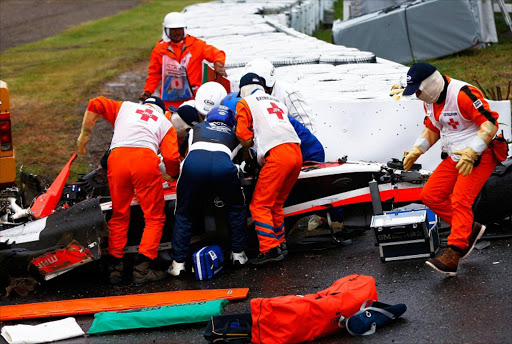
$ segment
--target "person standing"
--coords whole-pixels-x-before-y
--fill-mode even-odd
[[[301,141],[300,148],[301,149],[303,162],[309,161],[312,162],[325,162],[325,152],[322,145],[315,135],[312,134],[310,130],[292,116],[288,115],[289,120]],[[233,110],[236,114],[236,105],[241,98],[238,96],[238,92],[231,92],[222,99],[221,104],[226,106]],[[262,80],[264,84],[266,82]]]
[[[252,264],[259,265],[283,259],[287,252],[284,223],[283,205],[297,180],[302,166],[302,157],[300,147],[300,140],[289,120],[287,107],[278,99],[265,93],[263,83],[259,75],[252,73],[247,73],[240,79],[240,95],[242,99],[236,104],[236,117],[237,121],[236,134],[243,147],[248,148],[254,146],[257,156],[258,162],[262,167],[256,185],[250,205],[250,210],[258,237],[260,254],[252,260]]]
[[[410,68],[407,75],[407,86],[404,92],[405,97],[416,93],[416,97],[423,101],[426,114],[423,131],[404,160],[404,168],[407,172],[417,159],[439,140],[442,144],[442,161],[432,174],[423,188],[421,196],[422,202],[451,226],[451,232],[448,238],[448,247],[440,257],[429,259],[426,264],[436,270],[449,276],[455,276],[460,259],[465,259],[472,251],[477,241],[484,233],[486,227],[473,221],[472,207],[475,199],[483,186],[496,167],[497,161],[489,146],[498,129],[498,113],[491,111],[480,90],[469,84],[441,74],[436,67],[426,63],[415,63]]]
[[[113,125],[114,131],[107,163],[107,175],[112,203],[112,216],[108,223],[110,234],[108,240],[108,251],[112,258],[109,267],[109,279],[112,284],[119,284],[122,280],[124,248],[127,242],[130,217],[130,205],[135,193],[138,197],[141,208],[144,214],[145,226],[133,270],[133,281],[137,284],[160,280],[166,276],[165,271],[158,270],[155,263],[166,217],[164,211],[165,204],[161,173],[159,169],[160,159],[157,154],[161,153],[167,174],[175,178],[179,175],[179,157],[176,132],[171,123],[165,116],[165,105],[159,97],[149,97],[141,104],[125,101],[117,101],[101,97],[90,100],[84,116],[80,135],[77,140],[78,151],[82,154],[86,153],[85,148],[97,119],[101,116]]]
[[[228,212],[228,218],[231,240],[231,259],[234,266],[240,266],[246,264],[248,259],[245,253],[247,246],[247,220],[245,199],[238,173],[238,169],[232,161],[237,154],[241,147],[234,130],[235,116],[231,109],[224,106],[217,106],[208,113],[204,122],[194,125],[186,135],[180,149],[181,156],[186,156],[184,161],[182,171],[176,187],[177,193],[177,200],[175,214],[175,223],[172,236],[172,255],[173,261],[167,272],[173,276],[180,276],[185,270],[185,262],[189,254],[189,246],[192,233],[193,221],[200,207],[201,201],[205,194],[205,190],[210,190],[214,192],[227,204]]]
[[[149,64],[148,73],[143,92],[139,95],[139,100],[143,101],[153,94],[160,82],[160,96],[164,101],[166,110],[171,106],[177,109],[180,104],[187,100],[193,99],[202,82],[203,60],[213,63],[215,71],[222,76],[228,76],[224,69],[225,59],[225,53],[200,39],[186,34],[186,24],[184,14],[177,12],[171,12],[164,17],[162,39],[153,48]]]
[[[269,60],[264,58],[257,58],[248,62],[244,68],[244,73],[255,73],[262,79],[265,92],[279,99],[288,109],[288,115],[295,119],[304,126],[312,133],[316,133],[316,129],[314,125],[314,120],[315,114],[311,107],[307,102],[301,92],[290,84],[277,78],[275,68]]]

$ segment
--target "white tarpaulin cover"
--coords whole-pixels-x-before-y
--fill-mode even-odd
[[[237,91],[244,64],[257,57],[266,57],[276,66],[276,76],[300,91],[316,113],[314,124],[316,135],[325,148],[327,160],[335,160],[347,154],[350,160],[363,160],[385,163],[393,157],[401,158],[404,151],[409,150],[422,129],[424,113],[421,102],[414,97],[404,97],[398,101],[389,96],[390,87],[397,83],[404,83],[408,67],[376,56],[372,53],[349,46],[334,45],[296,31],[274,20],[275,16],[260,14],[271,12],[287,13],[293,5],[302,3],[298,1],[256,1],[226,0],[188,6],[184,11],[188,25],[188,32],[225,51],[227,72],[233,91]],[[491,102],[491,107],[500,113],[500,127],[505,130],[505,137],[510,139],[510,101]],[[418,160],[427,169],[433,170],[440,161],[440,148],[436,145]],[[316,13],[303,13],[304,17],[320,18]],[[364,33],[368,36],[377,35],[380,28]],[[430,17],[431,24],[438,21]],[[313,9],[321,6],[307,6]]]

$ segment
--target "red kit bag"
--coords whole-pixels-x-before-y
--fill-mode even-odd
[[[358,312],[362,304],[369,299],[377,300],[377,292],[374,278],[370,276],[358,275],[351,275],[335,281],[331,287],[317,293],[303,296],[286,296],[270,298],[255,298],[251,300],[252,332],[252,342],[258,344],[288,344],[306,342],[341,331],[338,322],[341,316],[347,318]]]

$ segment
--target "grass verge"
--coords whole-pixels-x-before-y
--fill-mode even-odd
[[[16,152],[17,168],[23,165],[25,171],[51,177],[55,177],[74,151],[84,109],[81,105],[90,98],[109,79],[130,69],[135,63],[145,60],[149,62],[149,57],[154,44],[161,38],[161,24],[164,16],[169,12],[180,11],[186,6],[206,1],[188,0],[152,0],[137,7],[114,16],[85,23],[43,40],[8,49],[0,55],[0,73],[2,80],[8,83],[11,100],[11,107],[13,126],[13,138]],[[77,174],[88,172],[88,166],[83,159],[77,159],[73,165],[71,178],[76,179]]]

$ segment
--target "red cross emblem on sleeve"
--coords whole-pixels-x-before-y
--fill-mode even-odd
[[[149,119],[151,119],[155,121],[157,121],[158,117],[155,115],[153,115],[153,110],[149,109],[146,109],[144,110],[139,109],[135,112],[141,115],[141,120],[148,122]]]
[[[451,118],[450,119],[447,124],[452,126],[454,130],[455,129],[456,129],[459,124],[459,122],[453,120],[455,119]]]
[[[267,110],[269,114],[276,114],[278,118],[282,120],[283,119],[283,115],[284,113],[282,109],[278,107],[276,103],[271,102],[271,108],[268,108]]]

